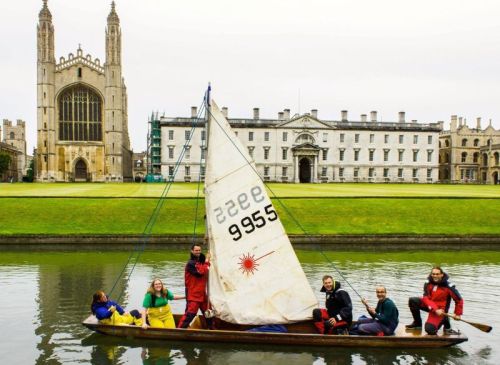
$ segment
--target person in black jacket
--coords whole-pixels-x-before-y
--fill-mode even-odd
[[[346,291],[340,288],[341,284],[333,279],[331,275],[325,275],[322,280],[323,282],[323,286],[320,291],[326,293],[326,299],[325,303],[326,309],[313,309],[313,316],[314,324],[320,333],[325,334],[347,334],[347,330],[352,322],[352,304],[350,296]]]

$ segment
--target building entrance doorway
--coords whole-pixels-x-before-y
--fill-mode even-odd
[[[302,158],[299,162],[299,182],[302,183],[310,183],[311,181],[311,163],[309,159],[307,158]]]
[[[75,182],[86,182],[87,180],[87,166],[84,160],[80,159],[75,165]]]

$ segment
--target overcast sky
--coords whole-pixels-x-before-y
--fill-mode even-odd
[[[495,127],[500,126],[500,0],[246,0],[116,0],[116,8],[121,21],[123,74],[128,89],[130,138],[134,152],[146,149],[147,118],[153,110],[169,116],[190,116],[190,106],[200,104],[208,81],[212,83],[214,97],[219,105],[229,107],[229,117],[252,117],[252,108],[259,107],[262,118],[276,118],[279,111],[289,107],[292,114],[318,109],[319,119],[339,119],[341,110],[349,110],[349,120],[360,120],[359,115],[376,109],[382,121],[396,121],[398,111],[406,111],[406,119],[427,122],[444,121],[447,129],[452,113],[467,118],[468,124],[474,126],[476,117],[481,116],[483,129],[491,118]],[[0,0],[0,119],[22,119],[27,121],[28,152],[36,145],[36,26],[42,0]],[[104,62],[104,33],[111,0],[48,0],[55,30],[56,60],[76,50],[80,42],[84,53],[88,53]]]

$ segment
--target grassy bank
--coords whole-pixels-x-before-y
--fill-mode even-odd
[[[407,197],[403,198],[334,198],[330,199],[310,198],[285,198],[280,200],[300,223],[308,234],[451,234],[455,235],[484,234],[500,234],[500,199],[471,199],[449,198],[424,199]],[[139,198],[122,199],[104,198],[86,198],[82,199],[66,198],[4,198],[0,198],[0,234],[14,235],[19,234],[138,234],[142,233],[157,202],[155,199]],[[153,234],[192,234],[196,199],[167,199],[155,225],[153,230]],[[274,203],[288,233],[295,234],[303,233],[279,203],[275,199]],[[202,233],[204,227],[202,219],[204,212],[204,202],[200,200],[200,209],[198,213],[198,233]],[[112,185],[101,185],[107,188]]]
[[[311,198],[318,197],[463,197],[484,198],[489,197],[500,198],[500,186],[484,185],[438,185],[416,184],[368,184],[364,183],[320,184],[279,184],[273,183],[268,185],[270,192],[270,196],[287,197],[307,197]],[[11,184],[0,184],[0,197],[132,197],[159,197],[165,187],[165,184],[111,183],[107,184],[85,183],[54,183],[50,184],[36,183],[31,184],[21,183]],[[194,183],[176,183],[171,186],[168,197],[197,197],[198,184]],[[203,190],[201,186],[201,195]]]

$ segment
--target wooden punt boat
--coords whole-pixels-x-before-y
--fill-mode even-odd
[[[100,324],[94,316],[89,316],[82,324],[94,332],[112,336],[139,339],[152,339],[168,341],[183,341],[229,343],[261,344],[299,346],[350,347],[416,348],[438,348],[452,346],[467,341],[467,337],[461,334],[454,334],[448,335],[442,334],[433,336],[424,334],[419,330],[407,330],[399,328],[394,336],[363,336],[341,335],[318,335],[312,322],[308,321],[286,325],[289,333],[246,332],[252,326],[243,326],[231,324],[217,320],[217,330],[208,330],[203,328],[204,319],[200,316],[194,321],[195,325],[187,329],[169,329],[149,328],[145,330],[140,327],[131,325],[123,325],[117,326]],[[181,315],[176,315],[177,322]]]

